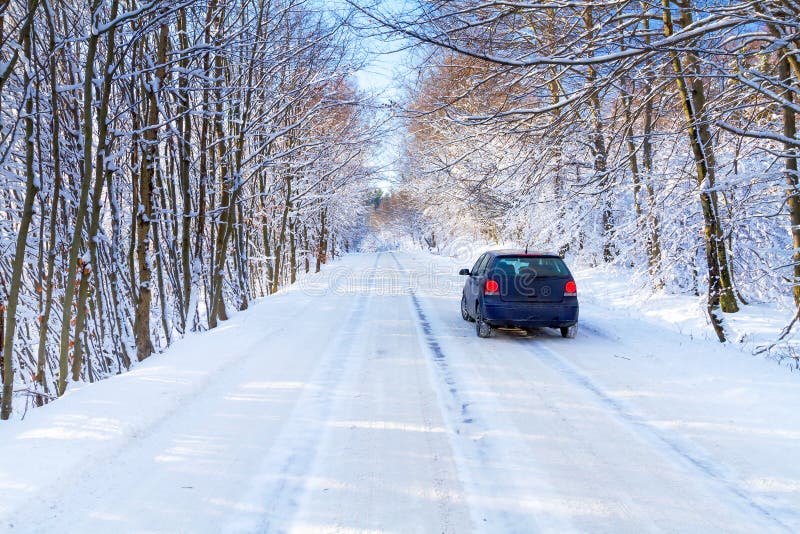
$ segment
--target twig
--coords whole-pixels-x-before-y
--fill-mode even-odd
[[[800,318],[800,309],[799,307],[793,318],[789,324],[785,326],[777,340],[771,344],[760,348],[754,351],[754,355],[762,354],[768,352],[787,337],[791,333],[792,329],[797,322]]]

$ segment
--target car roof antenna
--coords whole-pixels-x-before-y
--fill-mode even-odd
[[[526,255],[528,252],[529,245],[526,242],[525,253]]]

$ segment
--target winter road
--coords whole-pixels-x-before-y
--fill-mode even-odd
[[[266,299],[212,332],[190,337],[124,375],[77,390],[58,402],[0,430],[0,531],[29,532],[792,532],[800,532],[800,428],[797,378],[753,358],[672,333],[609,318],[599,306],[584,305],[579,338],[567,341],[551,330],[532,334],[501,332],[485,341],[459,315],[460,282],[453,263],[424,254],[387,253],[348,256],[291,289]]]

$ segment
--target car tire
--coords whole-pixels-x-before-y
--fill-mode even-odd
[[[475,320],[469,314],[467,303],[465,295],[462,294],[461,307],[461,312],[462,318],[466,321],[472,322]]]
[[[475,320],[476,326],[476,333],[479,338],[490,338],[492,331],[492,327],[487,323],[483,320],[479,307],[476,311],[476,316]]]
[[[578,326],[577,324],[567,327],[560,327],[561,336],[565,338],[571,339],[575,338],[577,334]]]

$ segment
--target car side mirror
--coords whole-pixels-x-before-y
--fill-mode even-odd
[[[471,274],[469,269],[462,269],[459,271],[459,275],[464,276],[468,276]]]

